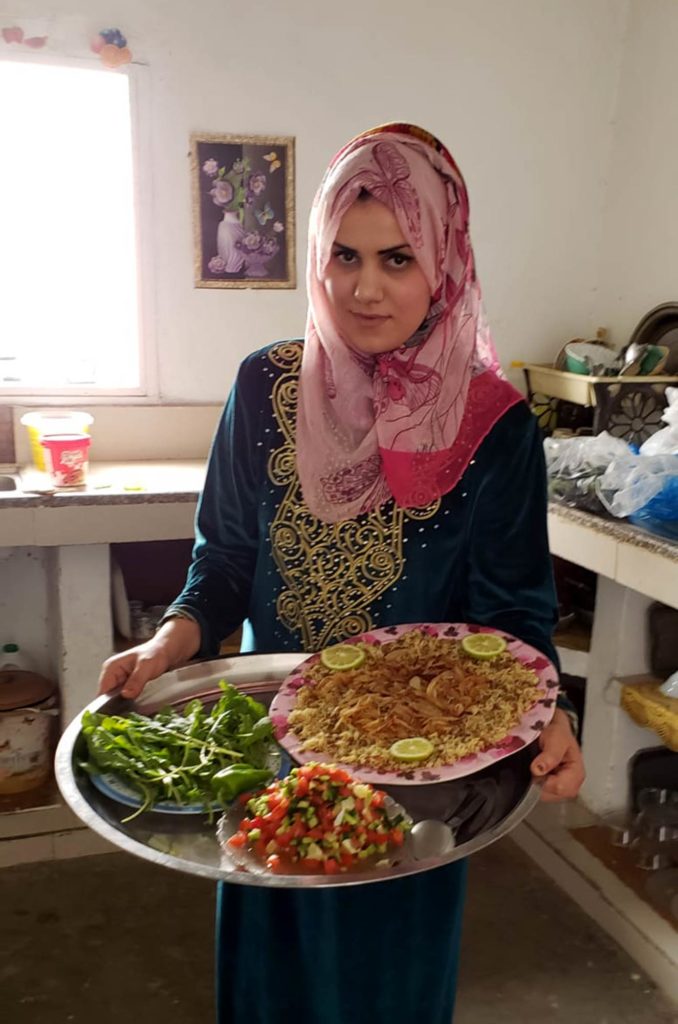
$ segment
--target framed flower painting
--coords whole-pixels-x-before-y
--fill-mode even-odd
[[[194,133],[191,138],[191,148],[195,249],[195,286],[210,288],[296,288],[294,182],[294,138],[288,137],[250,136]]]

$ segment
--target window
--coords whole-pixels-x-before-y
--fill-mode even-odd
[[[0,141],[0,393],[7,395],[79,395],[144,394],[146,385],[142,368],[131,105],[129,76],[87,64],[80,66],[3,59],[0,63],[0,108],[4,113]]]

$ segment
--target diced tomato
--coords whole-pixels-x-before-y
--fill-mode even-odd
[[[272,872],[277,873],[282,870],[282,864],[280,856],[276,854],[272,854],[267,858],[266,865]]]
[[[330,858],[324,862],[324,872],[327,874],[333,874],[339,872],[339,866],[338,862],[334,859]]]
[[[228,841],[228,845],[229,845],[235,848],[240,848],[245,846],[247,842],[247,837],[246,833],[242,831],[237,831]]]
[[[292,830],[288,830],[281,834],[276,834],[274,837],[275,841],[279,846],[283,848],[287,847],[290,843],[293,837]]]
[[[342,769],[335,769],[330,772],[330,778],[333,782],[346,783],[353,782],[349,773]]]
[[[242,830],[248,831],[255,828],[261,828],[264,824],[264,819],[260,816],[254,816],[256,817],[243,819],[240,826]]]
[[[289,807],[290,802],[288,797],[278,792],[274,792],[269,796],[268,801],[269,812],[276,812],[282,809],[283,815]]]
[[[364,800],[360,798],[355,798],[355,806],[358,813],[362,813],[364,806]]]
[[[367,843],[372,844],[378,845],[387,842],[388,838],[388,834],[381,833],[374,831],[367,831]]]
[[[255,842],[254,849],[256,855],[262,858],[266,856],[266,849],[267,843],[264,838],[261,838]]]
[[[324,834],[324,830],[322,826],[317,826],[307,831],[306,835],[310,838],[315,841],[321,840]]]
[[[302,798],[308,794],[309,790],[309,783],[308,778],[304,776],[300,776],[297,780],[296,785],[296,797]]]
[[[388,838],[390,842],[397,846],[401,846],[404,841],[404,834],[401,830],[396,828],[390,831]]]
[[[346,851],[342,851],[340,858],[341,864],[344,867],[351,867],[355,862],[355,857]]]
[[[310,872],[317,872],[321,871],[323,862],[321,860],[312,858],[303,858],[300,862],[303,867]]]
[[[378,808],[383,806],[386,795],[383,791],[376,790],[372,796],[371,803],[371,807]]]
[[[286,815],[286,808],[279,804],[277,807],[270,811],[263,821],[267,824],[274,825],[277,827]]]
[[[301,821],[296,821],[293,825],[290,831],[292,838],[298,839],[303,837],[307,834],[307,828],[305,824]]]

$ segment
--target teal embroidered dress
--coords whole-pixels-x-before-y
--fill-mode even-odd
[[[405,510],[390,503],[351,521],[328,525],[314,518],[304,504],[295,470],[294,441],[297,388],[303,343],[292,341],[271,345],[244,360],[216,434],[197,518],[194,557],[184,589],[174,604],[192,613],[202,629],[202,655],[217,653],[220,640],[244,622],[243,650],[260,652],[311,651],[372,628],[407,622],[471,621],[506,629],[555,660],[551,634],[557,614],[546,530],[546,480],[537,420],[521,402],[505,413],[482,442],[455,489],[426,508]],[[217,925],[218,1024],[450,1024],[453,1012],[465,876],[463,861],[429,873],[395,881],[321,891],[287,891],[225,885],[219,886]]]

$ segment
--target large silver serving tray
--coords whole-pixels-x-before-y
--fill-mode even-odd
[[[527,748],[466,780],[420,786],[388,787],[389,794],[405,808],[415,822],[444,823],[445,827],[415,829],[391,866],[331,876],[282,875],[242,871],[222,850],[217,840],[217,818],[210,823],[206,816],[146,812],[123,824],[131,810],[100,792],[79,765],[86,749],[79,715],[66,729],[57,748],[55,766],[57,782],[66,802],[86,825],[123,851],[172,869],[237,884],[290,888],[366,884],[430,870],[471,855],[509,833],[532,809],[539,800],[539,788],[533,785],[529,765],[535,751]],[[194,697],[217,699],[219,681],[225,678],[268,706],[283,680],[305,656],[298,654],[241,655],[193,664],[168,673],[150,683],[134,703],[117,696],[98,696],[86,710],[116,714],[132,711],[151,715],[167,704],[182,704]],[[460,786],[465,787],[462,806],[483,805],[483,794],[492,794],[488,813],[476,815],[459,826]]]

